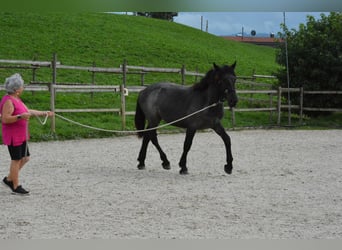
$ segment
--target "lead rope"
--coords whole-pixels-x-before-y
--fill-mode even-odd
[[[48,112],[45,112],[45,116],[44,120],[41,120],[39,116],[35,115],[35,116],[37,119],[41,124],[41,125],[45,125],[47,121],[48,117]]]
[[[156,127],[140,130],[111,130],[93,127],[88,125],[82,124],[78,122],[67,118],[55,113],[55,116],[59,117],[61,119],[73,124],[83,127],[99,131],[114,133],[132,133],[145,132],[162,128],[173,124],[186,119],[194,115],[204,111],[212,107],[214,107],[218,105],[220,103],[218,102],[210,105],[192,113],[183,117],[173,121]]]
[[[111,130],[99,128],[79,123],[79,122],[72,120],[55,113],[55,116],[59,117],[61,119],[73,124],[83,127],[99,131],[114,133],[132,133],[145,132],[162,128],[173,124],[186,119],[194,115],[204,111],[212,107],[218,106],[217,105],[221,102],[217,102],[210,105],[192,113],[183,117],[168,123],[152,128],[145,129],[141,130],[130,130],[132,131],[126,130]],[[29,131],[28,128],[29,124],[27,121],[26,136],[26,144],[25,155],[27,158],[28,150]],[[41,125],[45,125],[47,121],[48,117],[48,113],[46,113],[46,115],[43,121],[37,116],[35,116],[41,124]]]

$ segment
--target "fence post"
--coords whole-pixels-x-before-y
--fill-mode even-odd
[[[196,71],[197,74],[195,76],[195,82],[196,84],[198,80],[198,76],[199,70],[197,65],[195,73]]]
[[[281,96],[282,92],[281,87],[278,87],[278,99],[277,108],[278,116],[277,121],[277,125],[280,125],[281,117]]]
[[[127,65],[127,61],[125,58],[124,60],[122,69],[123,73],[123,86],[126,87],[126,81],[127,73],[126,75]]]
[[[271,92],[269,95],[270,99],[269,102],[270,100],[269,105],[270,109],[274,108],[273,107],[273,95]],[[270,110],[270,120],[269,121],[271,125],[273,117],[273,112],[274,111]]]
[[[256,78],[257,79],[255,75],[255,69],[253,69],[251,80],[252,82],[256,82]],[[249,105],[252,105],[253,96],[254,96],[252,92],[250,95]],[[249,85],[251,86],[251,90],[255,90],[254,86],[253,84]]]
[[[92,84],[95,85],[95,71],[93,71],[92,74]],[[90,97],[91,95],[91,99],[93,102],[94,96],[94,92],[91,92]],[[96,67],[96,63],[94,61],[92,64],[92,67]]]
[[[232,127],[234,128],[236,123],[235,116],[235,110],[232,106],[231,111],[231,117]]]
[[[303,105],[304,91],[303,87],[300,87],[300,125],[302,125],[303,117]]]
[[[145,74],[142,70],[141,77],[141,86],[144,86]]]
[[[125,100],[125,87],[122,83],[120,86],[121,101],[121,105],[120,110],[122,122],[122,130],[125,130],[126,126],[126,116],[125,111],[126,107]]]
[[[185,65],[182,65],[181,71],[181,75],[182,79],[180,80],[183,82],[181,82],[183,86],[185,83],[185,74],[186,68],[185,70]]]
[[[50,108],[52,112],[55,112],[55,96],[56,92],[54,87],[56,83],[57,71],[57,66],[56,68],[57,60],[57,55],[55,52],[53,55],[53,59],[51,64],[52,68],[52,81],[50,84]],[[56,130],[55,116],[52,116],[51,119],[51,130],[54,134]]]
[[[37,68],[35,67],[33,67],[32,72],[32,82],[36,82],[36,72]]]
[[[92,83],[94,86],[95,82],[95,71],[93,71],[92,74]],[[95,60],[92,64],[93,65],[91,66],[95,68],[96,66]]]

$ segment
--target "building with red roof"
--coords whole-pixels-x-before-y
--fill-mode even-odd
[[[279,38],[276,38],[272,36],[268,37],[263,37],[245,36],[222,36],[223,39],[230,40],[240,42],[248,43],[252,44],[265,46],[276,47],[280,44],[279,43],[283,42],[283,40]]]

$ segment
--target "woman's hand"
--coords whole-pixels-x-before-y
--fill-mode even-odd
[[[50,111],[47,111],[46,113],[48,117],[51,117],[55,115],[54,112]]]
[[[21,119],[29,120],[31,116],[31,113],[28,112],[20,114]]]

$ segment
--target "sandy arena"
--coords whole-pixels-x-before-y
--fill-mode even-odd
[[[12,194],[6,186],[0,186],[1,208],[0,231],[1,239],[159,239],[313,239],[342,238],[342,130],[303,131],[283,130],[252,130],[248,131],[230,131],[234,161],[234,168],[231,176],[224,173],[225,153],[223,141],[213,132],[198,133],[195,137],[193,145],[188,157],[189,175],[181,176],[177,164],[181,154],[185,134],[159,135],[159,140],[171,163],[171,170],[162,169],[158,153],[151,143],[148,151],[145,170],[138,170],[136,158],[142,142],[136,136],[130,136],[117,138],[35,143],[30,143],[31,160],[20,174],[23,187],[30,190],[30,196],[24,197]],[[0,173],[2,178],[7,174],[10,162],[7,148],[3,145],[0,150],[1,164]]]

